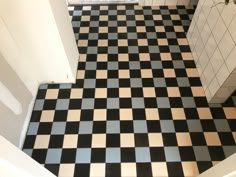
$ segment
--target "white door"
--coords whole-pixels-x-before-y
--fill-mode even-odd
[[[0,135],[0,177],[57,177],[54,175],[49,171],[41,165],[27,155],[12,144]]]
[[[199,177],[236,177],[236,153],[232,155],[218,164],[214,166],[208,170],[198,176]]]

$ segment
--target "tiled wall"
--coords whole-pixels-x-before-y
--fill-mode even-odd
[[[167,5],[186,5],[184,6],[193,5],[197,5],[197,4],[199,0],[139,0],[139,5],[146,6],[152,6]]]
[[[235,90],[236,86],[236,18],[236,5],[232,2],[227,5],[220,3],[223,0],[199,0],[199,2],[192,21],[188,32],[187,36],[193,55],[208,101],[212,103],[219,103],[224,102],[229,95]]]

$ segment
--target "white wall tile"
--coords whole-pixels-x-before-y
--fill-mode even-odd
[[[203,5],[204,4],[206,0],[199,0],[198,4],[199,3],[202,7]]]
[[[209,25],[210,29],[212,29],[213,30],[215,25],[217,21],[220,16],[220,15],[216,7],[212,7],[210,12],[207,18],[207,22]]]
[[[228,69],[224,63],[219,70],[216,76],[219,84],[220,84],[220,87],[222,85],[229,75],[230,74],[228,70]]]
[[[215,74],[217,74],[218,71],[223,64],[224,62],[224,60],[218,48],[217,47],[211,59],[210,60],[211,63]]]
[[[206,90],[208,86],[207,87],[205,76],[202,74],[200,77],[201,82],[204,90]]]
[[[203,72],[202,73],[202,69],[199,61],[196,61],[198,62],[194,62],[196,63],[196,67],[198,71],[199,76],[201,76]]]
[[[145,0],[145,6],[151,6],[153,2],[153,0]]]
[[[195,62],[198,62],[199,61],[199,57],[198,57],[196,52],[194,48],[192,51],[192,55]]]
[[[221,87],[217,92],[216,96],[217,96],[219,100],[220,98],[222,103],[223,102],[234,92],[235,88],[231,87]]]
[[[208,88],[212,96],[214,96],[220,87],[220,86],[216,78],[214,78],[210,84]]]
[[[235,44],[236,42],[236,14],[232,21],[228,29],[234,41]]]
[[[217,46],[216,42],[212,34],[211,34],[207,42],[205,47],[208,57],[211,58],[213,54],[214,53]]]
[[[205,24],[202,31],[200,35],[201,35],[201,39],[202,39],[204,45],[205,45],[209,38],[211,31],[209,27],[208,23],[205,23]]]
[[[201,37],[199,37],[197,42],[195,46],[195,50],[198,57],[200,57],[203,49],[204,47],[204,45],[201,39]]]
[[[153,0],[153,6],[165,5],[163,4],[165,4],[165,0]]]
[[[200,13],[197,23],[197,27],[199,31],[202,31],[203,28],[205,23],[206,23],[206,18],[203,13]]]
[[[210,102],[210,101],[212,97],[212,96],[208,88],[205,90],[205,94],[208,102]]]
[[[230,74],[230,75],[226,80],[224,84],[225,87],[236,87],[236,74]]]
[[[236,45],[232,50],[225,62],[230,73],[236,68]]]
[[[145,0],[139,0],[139,4],[140,6],[144,6],[145,4]]]
[[[190,5],[197,5],[199,0],[190,0],[189,6]]]
[[[211,10],[213,4],[213,0],[205,0],[205,1],[202,7],[202,10],[206,18],[207,18]]]
[[[178,0],[177,5],[183,5],[188,6],[190,4],[190,0]]]
[[[197,23],[198,18],[201,12],[201,6],[199,2],[196,9],[194,13],[193,20],[195,20]],[[199,1],[200,2],[200,1]]]
[[[230,3],[227,5],[225,5],[222,11],[221,16],[226,26],[228,27],[236,13],[236,5],[234,3]]]
[[[215,77],[215,72],[214,74],[213,68],[210,62],[209,61],[203,73],[203,75],[204,75],[206,80],[206,84],[209,85],[214,77]]]
[[[227,29],[221,17],[220,17],[217,22],[214,28],[214,30],[212,30],[212,33],[217,43],[218,44],[222,38]]]
[[[207,97],[207,100],[212,103],[221,103],[226,100],[229,95],[236,89],[236,6],[232,7],[225,7],[224,3],[216,4],[217,3],[222,2],[222,0],[200,0],[198,4],[187,36],[194,60],[196,64],[197,69],[199,73],[202,84]]]
[[[177,0],[166,0],[165,3],[165,5],[176,5],[177,4]]]
[[[193,45],[195,46],[198,39],[200,35],[200,34],[197,27],[196,26],[193,30],[191,38]]]
[[[225,3],[221,3],[225,1],[220,0],[213,0],[215,3],[214,4],[217,9],[219,13],[221,13],[225,5]]]
[[[187,34],[188,39],[192,34],[195,27],[195,23],[196,25],[195,20],[192,20],[189,28]]]
[[[235,68],[232,73],[236,73],[236,68]]]
[[[235,44],[231,36],[228,31],[226,31],[222,39],[219,44],[219,48],[224,59],[226,59],[235,45]]]
[[[203,49],[202,53],[199,59],[199,61],[201,65],[202,70],[204,70],[207,65],[209,61],[209,59],[205,49]]]

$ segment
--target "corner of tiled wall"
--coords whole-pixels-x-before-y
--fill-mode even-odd
[[[187,6],[192,5],[190,6],[194,5],[198,5],[197,4],[199,0],[139,0],[139,5],[144,6],[158,6],[169,5],[167,6],[172,5],[182,5]]]
[[[236,88],[236,19],[236,5],[231,2],[227,5],[220,3],[223,0],[199,0],[195,13],[188,32],[187,36],[192,53],[205,91],[207,98],[210,103],[221,103],[225,101],[232,93]]]

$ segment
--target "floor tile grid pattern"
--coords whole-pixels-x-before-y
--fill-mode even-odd
[[[77,84],[41,85],[39,89],[23,150],[55,174],[59,176],[176,176],[195,176],[227,157],[236,151],[235,141],[236,137],[236,111],[231,98],[225,104],[209,106],[206,99],[186,38],[186,33],[195,8],[180,6],[142,7],[134,5],[111,5],[109,6],[74,6],[69,8],[76,40],[81,54],[78,69]]]

